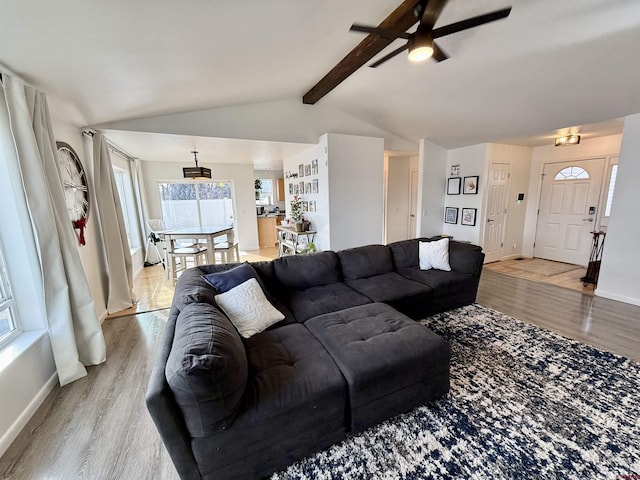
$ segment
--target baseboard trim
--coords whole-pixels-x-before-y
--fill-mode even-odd
[[[617,301],[634,305],[640,306],[640,298],[629,297],[610,292],[601,290],[603,289],[595,288],[594,295]]]
[[[7,431],[0,439],[0,457],[5,453],[47,397],[53,390],[58,383],[58,375],[56,371],[38,392],[38,393]]]

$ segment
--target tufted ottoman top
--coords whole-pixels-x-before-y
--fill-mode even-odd
[[[446,341],[425,327],[405,316],[386,304],[372,303],[318,316],[308,320],[305,325],[324,346],[337,364],[348,383],[351,412],[375,404],[381,399],[402,391],[413,385],[428,382],[433,378],[440,382],[444,377],[448,390],[448,380],[450,349]],[[358,420],[352,419],[352,427]]]

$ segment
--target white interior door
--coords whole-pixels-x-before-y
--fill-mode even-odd
[[[417,235],[416,226],[417,204],[418,176],[418,171],[410,171],[410,212],[408,229],[408,238],[415,238]]]
[[[534,252],[534,256],[546,259],[586,266],[589,259],[592,242],[592,232],[597,224],[598,206],[605,159],[598,159],[574,161],[544,165],[543,180]]]
[[[507,203],[509,187],[510,171],[510,164],[492,163],[490,167],[489,176],[487,187],[488,191],[487,204],[486,223],[484,231],[484,240],[483,249],[485,253],[485,262],[500,261],[504,255],[503,245],[505,224],[507,211]]]

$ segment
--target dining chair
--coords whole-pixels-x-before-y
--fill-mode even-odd
[[[216,242],[214,245],[214,253],[220,253],[221,263],[240,263],[239,252],[239,247],[238,243],[235,239],[234,231],[232,230],[226,234],[226,241],[222,242]]]
[[[177,281],[179,273],[190,267],[189,262],[194,264],[190,266],[198,266],[207,264],[207,248],[200,246],[192,246],[188,247],[181,247],[172,249],[167,252],[168,258],[168,275],[170,280],[175,284]]]

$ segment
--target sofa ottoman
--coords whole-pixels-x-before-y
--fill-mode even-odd
[[[440,397],[449,391],[449,373],[450,351],[448,343],[436,334],[385,304],[372,303],[314,317],[306,321],[305,325],[323,345],[338,366],[347,382],[349,393],[349,423],[351,432],[359,432],[393,416]]]

